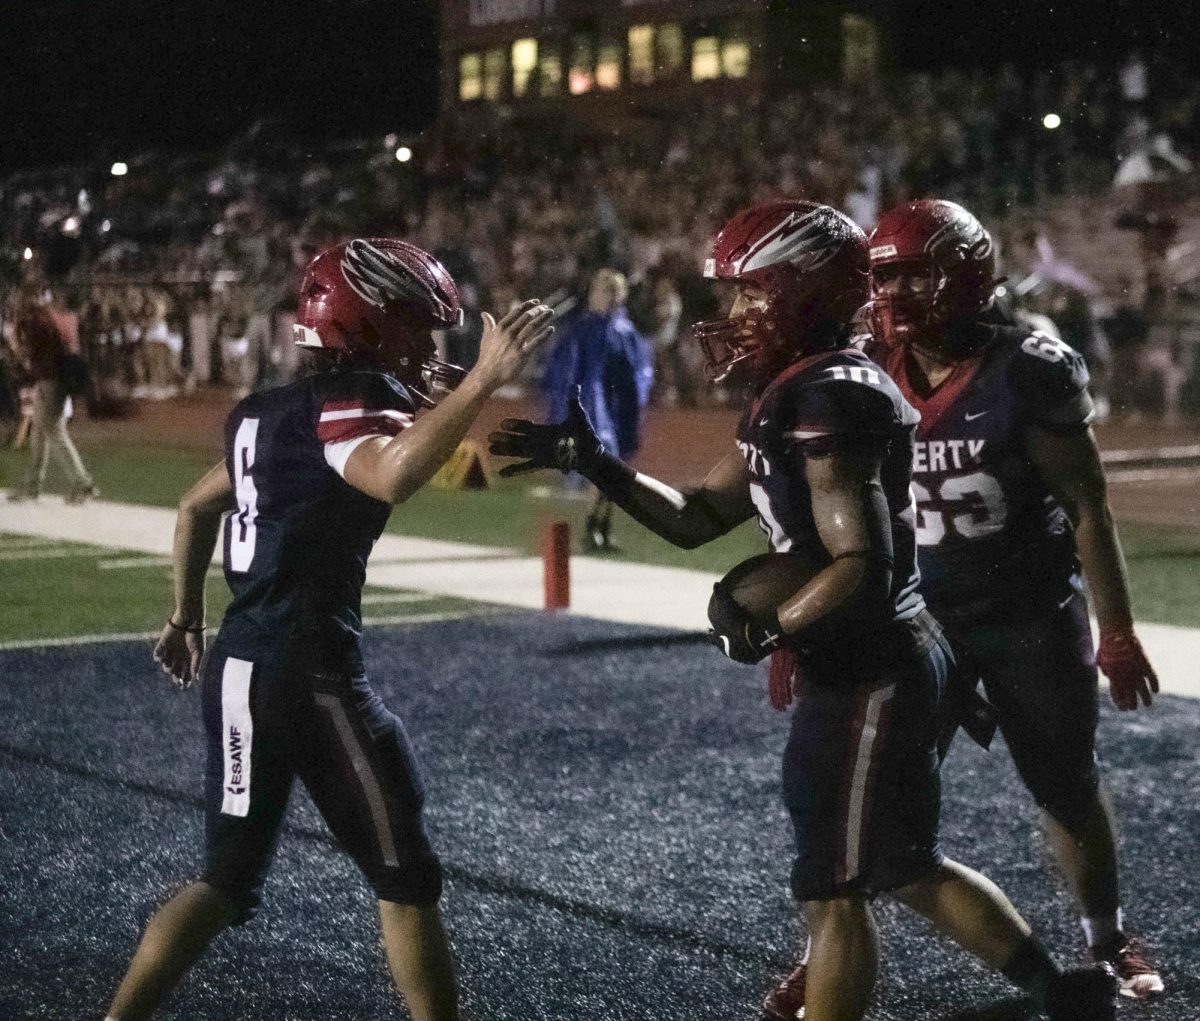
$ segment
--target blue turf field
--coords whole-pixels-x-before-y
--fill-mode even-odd
[[[583,619],[516,614],[369,631],[367,659],[378,689],[404,718],[425,762],[433,838],[448,868],[447,909],[470,1017],[478,1021],[751,1019],[771,975],[786,968],[801,939],[788,899],[789,833],[778,795],[778,769],[787,720],[769,709],[758,673],[727,663],[691,636],[643,631]],[[3,834],[0,844],[0,1019],[99,1019],[151,907],[193,874],[201,841],[198,693],[179,695],[150,668],[148,645],[111,644],[0,653],[0,800]],[[270,1021],[396,1018],[367,890],[300,790],[258,920],[221,938],[179,992],[165,1018]],[[1200,941],[1195,885],[1200,829],[1200,766],[1194,746],[1200,703],[1164,697],[1150,715],[1104,715],[1102,738],[1109,779],[1122,815],[1129,917],[1156,947],[1167,974],[1169,997],[1157,1006],[1122,1006],[1123,1017],[1194,1021],[1200,1014],[1200,984],[1193,963]],[[947,767],[943,833],[947,851],[996,878],[1063,957],[1075,957],[1080,942],[1068,902],[1047,879],[1033,817],[1001,745],[987,756],[959,738]],[[886,963],[875,1019],[1025,1018],[1007,988],[896,908],[880,906]]]

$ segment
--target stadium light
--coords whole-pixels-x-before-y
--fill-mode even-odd
[[[111,175],[116,177],[125,176],[128,172],[128,167],[126,163],[118,161],[113,163],[111,167]]]
[[[397,148],[395,154],[397,160],[402,163],[407,163],[412,159],[413,153],[410,147],[402,146]]]
[[[24,260],[28,261],[33,258],[33,251],[30,247],[26,247],[23,252],[23,256]]]
[[[1062,123],[1061,117],[1056,113],[1047,113],[1042,120],[1043,127],[1049,130],[1057,129]]]

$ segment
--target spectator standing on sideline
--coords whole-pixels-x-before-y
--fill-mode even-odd
[[[67,477],[66,502],[76,505],[100,494],[67,432],[67,422],[72,412],[71,401],[63,372],[68,356],[78,357],[78,331],[76,317],[63,310],[29,301],[19,308],[14,331],[14,346],[19,370],[33,393],[29,452],[21,481],[8,495],[9,500],[15,502],[37,498],[42,489],[51,455],[58,461]]]
[[[594,275],[588,293],[587,309],[567,324],[550,358],[543,382],[549,421],[559,421],[565,416],[570,395],[577,386],[580,390],[580,400],[607,449],[618,451],[623,459],[630,459],[640,447],[641,414],[649,399],[654,373],[651,345],[634,326],[624,306],[629,292],[624,274],[605,267]],[[610,553],[617,550],[611,540],[612,502],[598,490],[585,525],[587,548]]]

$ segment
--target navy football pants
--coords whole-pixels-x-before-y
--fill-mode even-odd
[[[1098,677],[1085,597],[1076,593],[1065,604],[1034,620],[1012,623],[965,623],[947,627],[953,646],[965,665],[982,677],[987,697],[997,710],[998,724],[1020,776],[1038,805],[1069,830],[1078,830],[1095,807],[1100,780],[1095,750],[1095,736],[1099,718]]]
[[[955,662],[948,646],[940,634],[924,653],[901,656],[850,655],[847,662],[805,664],[783,762],[783,797],[793,824],[797,854],[792,874],[792,892],[799,901],[824,900],[855,893],[870,895],[903,887],[936,868],[943,859],[939,844],[940,780],[937,741],[943,722],[943,697]]]
[[[206,867],[202,879],[232,898],[246,921],[259,906],[262,883],[273,858],[293,779],[299,777],[341,846],[354,858],[380,899],[413,905],[435,904],[441,892],[441,868],[423,830],[421,814],[424,793],[414,753],[400,721],[371,689],[366,678],[314,672],[293,661],[269,676],[262,666],[223,654],[215,647],[203,669],[203,712],[208,754],[206,777]]]

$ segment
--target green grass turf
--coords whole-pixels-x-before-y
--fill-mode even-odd
[[[138,559],[139,554],[82,544],[48,541],[31,548],[29,538],[0,533],[0,565],[4,578],[4,611],[0,618],[0,642],[59,638],[73,636],[152,632],[160,629],[173,604],[170,569],[147,555],[143,566],[103,569],[103,561]],[[476,612],[487,605],[439,595],[391,591],[369,587],[365,590],[364,616],[369,622],[383,618]],[[218,569],[211,570],[207,586],[208,620],[216,625],[231,598]]]
[[[588,501],[561,496],[537,500],[530,495],[535,484],[557,493],[557,478],[547,473],[531,482],[505,482],[485,491],[457,492],[425,489],[393,513],[387,529],[392,533],[537,551],[542,523],[555,518],[570,521],[577,543],[588,508]],[[1120,528],[1127,556],[1134,606],[1138,619],[1200,628],[1200,531],[1126,522]],[[107,499],[173,507],[181,494],[213,464],[213,457],[193,451],[125,444],[108,446],[84,445],[83,453]],[[622,550],[615,558],[719,572],[766,547],[762,535],[752,522],[698,551],[677,550],[618,513],[613,534]],[[0,451],[0,482],[7,486],[20,466],[22,452]],[[40,613],[57,613],[63,601],[57,600]],[[161,613],[161,602],[154,600],[155,614]],[[96,610],[102,619],[105,604],[99,603]],[[219,584],[209,587],[214,598]],[[4,563],[6,574],[15,564]]]

